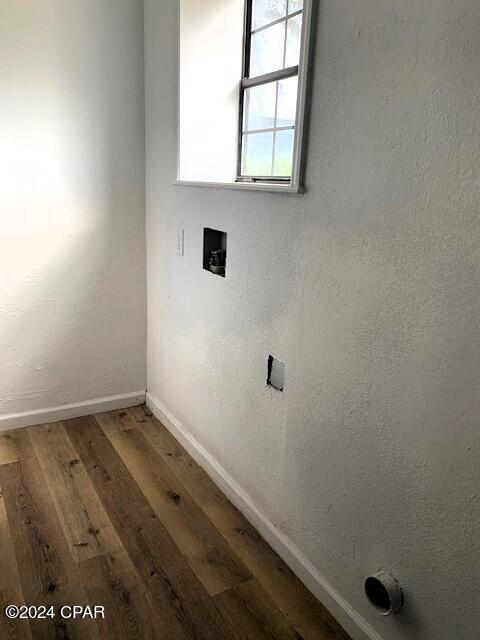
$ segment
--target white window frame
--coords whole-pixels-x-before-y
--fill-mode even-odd
[[[317,0],[304,0],[300,57],[298,69],[298,88],[293,159],[291,181],[268,180],[256,181],[240,180],[238,175],[233,181],[217,182],[186,180],[179,178],[179,152],[180,138],[179,134],[180,120],[180,104],[179,85],[180,63],[180,11],[178,8],[178,30],[177,67],[175,92],[177,97],[176,122],[175,174],[174,184],[181,186],[206,187],[286,193],[301,193],[305,192],[304,176],[307,128],[309,117],[309,86],[313,49],[313,34],[312,23],[315,17],[314,6]],[[242,92],[241,82],[244,78],[245,66],[243,61],[239,76],[239,96]],[[240,136],[240,126],[233,135]],[[237,144],[239,151],[241,147],[241,139]],[[246,7],[250,0],[245,0]],[[247,7],[244,14],[247,15]]]
[[[302,15],[302,25],[304,19],[303,8],[292,13],[288,11],[289,1],[286,2],[286,15],[253,30],[253,7],[255,0],[245,0],[245,8],[243,40],[243,71],[240,87],[238,144],[237,163],[237,182],[260,182],[285,183],[290,184],[292,176],[268,175],[247,175],[242,173],[242,169],[245,140],[244,136],[252,132],[245,130],[246,97],[247,91],[252,88],[277,83],[277,90],[276,103],[278,99],[278,82],[284,79],[296,77],[298,83],[299,64],[286,68],[285,67],[257,76],[251,76],[251,55],[252,39],[255,34],[266,30],[277,24],[284,25],[284,48],[283,57],[285,61],[287,42],[287,27],[289,18]],[[275,150],[275,140],[278,129],[274,124],[273,128],[260,130],[273,133],[272,168],[273,169]],[[292,126],[285,127],[285,130],[293,130],[296,136],[295,122]],[[292,148],[292,157],[295,152]]]

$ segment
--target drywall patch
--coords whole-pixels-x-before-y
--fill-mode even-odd
[[[285,364],[277,359],[273,356],[269,354],[268,361],[268,366],[267,385],[272,387],[277,390],[283,392],[284,387],[285,371]]]

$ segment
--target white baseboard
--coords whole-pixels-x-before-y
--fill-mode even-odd
[[[126,408],[144,403],[146,398],[146,391],[138,391],[131,393],[104,397],[72,404],[37,410],[29,412],[0,416],[0,432],[10,430],[41,424],[45,424],[78,417],[86,416],[111,410]]]
[[[286,535],[274,525],[271,521],[258,507],[252,499],[218,462],[172,414],[158,399],[147,393],[147,405],[153,413],[180,443],[205,470],[215,482],[306,586],[331,613],[351,636],[355,640],[382,640],[382,638],[312,564]]]

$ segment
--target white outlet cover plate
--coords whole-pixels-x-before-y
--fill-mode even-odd
[[[182,229],[178,229],[177,232],[176,253],[179,256],[184,256],[184,230]]]

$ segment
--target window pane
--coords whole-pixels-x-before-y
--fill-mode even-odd
[[[246,90],[244,100],[244,111],[245,115],[244,122],[244,130],[249,130],[273,128],[275,124],[276,82],[258,86]]]
[[[287,35],[286,54],[285,67],[295,66],[299,64],[300,54],[300,49],[302,25],[302,13],[293,18],[289,19],[287,25]]]
[[[288,14],[290,14],[302,9],[303,9],[303,0],[289,0],[288,7]]]
[[[287,8],[287,0],[253,0],[253,14],[252,18],[253,30],[272,22],[275,20],[285,16]]]
[[[252,35],[251,42],[250,67],[250,77],[254,77],[284,68],[283,67],[284,42],[285,38],[285,24],[284,22],[268,28]]]
[[[277,117],[276,127],[292,126],[295,125],[296,117],[297,98],[298,78],[299,77],[295,76],[279,82],[278,98]]]
[[[247,134],[243,136],[242,174],[248,176],[272,176],[273,134],[274,133],[255,133],[253,134]]]
[[[292,171],[293,156],[294,136],[294,130],[289,130],[285,131],[277,131],[276,134],[275,149],[274,168],[273,175],[280,177],[291,177]]]

